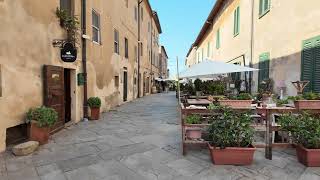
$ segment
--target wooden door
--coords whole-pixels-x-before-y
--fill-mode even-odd
[[[56,66],[45,65],[44,68],[44,102],[45,106],[50,107],[54,109],[58,112],[58,119],[55,125],[51,128],[50,133],[53,133],[63,128],[65,123],[65,114],[64,97],[65,93],[64,92],[64,68]]]

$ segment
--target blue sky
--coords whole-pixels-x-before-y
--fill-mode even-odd
[[[169,63],[168,67],[170,71],[171,76],[176,73],[176,55],[179,59],[180,72],[184,67],[184,63],[186,55],[191,45],[194,41],[198,34],[204,22],[208,16],[216,0],[150,0],[153,9],[157,11],[159,16],[163,32],[163,33],[160,37],[161,44],[165,46],[169,57]]]

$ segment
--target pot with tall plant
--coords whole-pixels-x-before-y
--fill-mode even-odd
[[[31,109],[27,112],[27,116],[26,120],[29,125],[28,131],[29,139],[33,141],[37,141],[42,145],[48,143],[50,128],[55,124],[58,119],[58,114],[54,109],[42,106],[43,107],[39,107],[32,109]]]
[[[221,107],[219,110],[221,114],[220,117],[216,118],[208,129],[209,137],[208,141],[209,141],[208,145],[213,163],[219,165],[248,165],[252,164],[254,153],[256,149],[252,144],[254,135],[254,130],[251,126],[251,119],[249,115],[245,113],[238,113],[233,111],[227,107]]]
[[[293,142],[297,144],[296,151],[299,162],[309,167],[320,167],[320,119],[319,115],[312,115],[306,112],[302,112],[304,113],[298,115],[292,114],[285,114],[279,117],[279,123],[283,131],[288,131],[292,138]]]
[[[91,115],[90,120],[99,120],[100,116],[100,115],[101,99],[98,97],[90,97],[88,100],[88,106],[90,107]]]
[[[188,139],[193,139],[191,140],[197,139],[201,139],[202,135],[202,131],[200,127],[193,126],[193,125],[197,125],[201,124],[201,116],[199,115],[189,115],[188,117],[187,115],[185,122],[188,127],[186,130],[186,135]]]

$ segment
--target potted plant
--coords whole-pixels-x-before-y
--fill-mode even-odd
[[[90,97],[88,100],[88,104],[90,108],[91,112],[91,115],[90,119],[93,120],[99,120],[100,116],[100,115],[101,99],[98,97]]]
[[[294,96],[289,97],[290,100],[294,101],[295,107],[298,109],[320,109],[320,94],[311,92],[309,92],[302,95]]]
[[[297,115],[291,114],[287,114],[280,116],[279,121],[282,130],[288,131],[292,135],[293,141],[297,144],[296,151],[299,162],[309,167],[320,167],[320,119],[319,115],[315,116],[310,114],[306,112],[302,112],[304,113]]]
[[[219,165],[248,165],[252,164],[253,158],[254,153],[256,149],[252,144],[254,135],[254,130],[251,126],[251,119],[249,115],[245,113],[237,113],[228,108],[222,107],[221,113],[222,115],[214,120],[208,130],[209,136],[209,141],[208,145],[213,163]]]
[[[29,124],[29,139],[33,141],[37,141],[42,145],[47,143],[49,138],[49,136],[50,128],[54,125],[58,118],[58,114],[54,109],[42,106],[37,108],[31,109],[27,112],[27,117],[26,119]]]
[[[186,132],[187,138],[192,139],[201,139],[202,133],[202,131],[200,127],[192,127],[191,125],[197,124],[201,124],[201,116],[197,115],[190,115],[186,117],[186,121],[185,121],[189,126],[186,130]]]
[[[195,89],[196,93],[196,99],[199,99],[199,95],[200,97],[202,93],[201,89],[202,85],[202,81],[200,79],[196,79],[194,82]]]
[[[252,96],[248,93],[242,93],[237,96],[233,97],[229,97],[229,99],[220,99],[219,101],[220,105],[225,106],[229,106],[235,108],[251,107],[252,101],[253,103]]]

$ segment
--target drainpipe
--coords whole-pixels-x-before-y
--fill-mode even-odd
[[[82,38],[82,62],[84,78],[83,98],[83,109],[84,119],[87,119],[88,117],[88,113],[87,96],[87,59],[86,44],[86,40],[83,36]],[[82,13],[82,35],[86,35],[86,0],[82,0],[81,15]]]
[[[251,18],[251,33],[250,50],[250,58],[249,67],[253,68],[253,56],[254,40],[254,7],[255,3],[253,2],[256,0],[252,0]],[[252,91],[252,86],[253,72],[249,72],[249,93],[253,92]]]
[[[142,0],[138,0],[138,98],[140,98],[141,85],[140,72],[140,57],[141,49],[140,34],[140,30],[141,32],[140,27],[140,4],[144,1]]]

